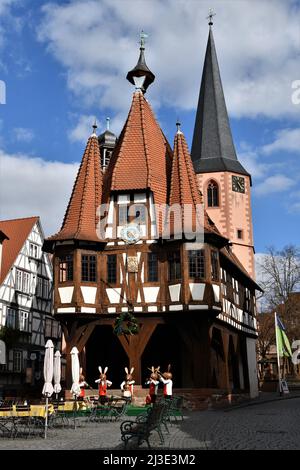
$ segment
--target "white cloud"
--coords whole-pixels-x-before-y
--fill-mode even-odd
[[[60,228],[72,189],[79,164],[75,163],[64,163],[56,161],[51,162],[38,158],[32,158],[26,155],[10,155],[0,150],[0,189],[1,211],[0,215],[2,219],[7,219],[30,216],[40,216],[43,227],[46,235],[56,233]]]
[[[250,148],[249,149],[238,153],[238,158],[241,163],[244,167],[251,175],[254,178],[258,179],[264,177],[270,168],[270,165],[263,163],[259,161],[259,152]]]
[[[20,142],[28,143],[32,141],[34,138],[34,134],[33,130],[28,128],[19,127],[13,129],[13,134],[16,140]]]
[[[125,79],[127,71],[137,63],[139,30],[144,29],[149,35],[146,51],[147,64],[156,75],[156,82],[150,89],[151,102],[155,105],[168,105],[178,109],[192,109],[196,106],[207,38],[208,28],[205,20],[212,1],[175,0],[113,0],[77,0],[69,3],[52,2],[43,6],[44,19],[38,27],[38,38],[46,44],[48,50],[66,69],[69,89],[88,104],[96,104],[102,108],[111,108],[117,113],[125,113],[128,109],[130,98],[130,86]],[[214,7],[218,13],[215,19],[214,34],[228,107],[231,115],[238,117],[263,115],[273,117],[287,115],[298,116],[300,106],[293,105],[291,98],[293,81],[299,78],[299,33],[300,11],[294,1],[268,0],[215,0]]]
[[[258,184],[254,189],[254,193],[257,195],[265,195],[277,192],[281,192],[286,191],[296,184],[294,180],[286,176],[281,174],[277,174],[269,177],[265,179],[262,183]]]
[[[77,118],[77,123],[73,129],[67,134],[71,142],[79,142],[86,143],[88,138],[92,132],[92,126],[95,120],[95,116],[91,115],[82,115]],[[117,113],[110,121],[110,130],[118,136],[124,124],[124,117],[122,113]],[[96,120],[97,124],[97,129],[96,131],[98,135],[105,130],[107,126],[106,117],[103,116]]]
[[[289,205],[289,210],[288,208],[289,213],[300,213],[300,201],[296,202],[295,202]]]
[[[266,154],[270,154],[279,151],[300,152],[300,127],[295,129],[283,129],[277,132],[275,140],[271,143],[264,146],[261,150]]]
[[[73,142],[77,141],[86,143],[88,138],[91,134],[93,130],[92,127],[95,121],[95,116],[89,115],[81,115],[79,118],[77,123],[75,127],[70,131],[68,135],[69,139]],[[99,126],[99,124],[97,121],[97,126]]]

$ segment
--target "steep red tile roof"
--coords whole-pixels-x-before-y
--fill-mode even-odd
[[[92,134],[88,140],[82,160],[73,188],[70,200],[66,212],[62,226],[58,233],[48,238],[47,240],[60,240],[73,239],[93,241],[100,241],[96,234],[97,220],[97,209],[101,203],[102,191],[102,173],[100,161],[100,152],[98,140],[96,134]]]
[[[170,191],[169,205],[179,205],[182,207],[181,214],[181,226],[194,232],[196,228],[196,209],[201,210],[203,200],[202,195],[198,186],[197,179],[187,145],[184,135],[180,130],[175,134],[174,145]],[[203,220],[199,219],[198,224],[204,225],[204,231],[218,235],[221,235],[216,227],[205,211]],[[171,212],[169,220],[172,226],[174,223],[174,213]]]
[[[39,219],[39,217],[32,217],[28,218],[24,218],[0,221],[0,230],[3,231],[8,238],[3,241],[1,270],[0,275],[0,284],[2,284],[10,269],[14,263],[27,238],[31,231],[34,225]]]
[[[154,204],[166,204],[169,184],[169,178],[171,165],[172,153],[171,149],[165,137],[156,120],[152,110],[149,104],[140,91],[136,91],[133,96],[132,104],[125,124],[105,175],[105,199],[107,200],[109,195],[109,191],[123,191],[144,190],[149,189],[153,191],[154,199]]]

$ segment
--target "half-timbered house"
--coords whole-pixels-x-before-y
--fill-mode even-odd
[[[150,365],[160,365],[162,369],[171,363],[174,375],[174,383],[176,387],[231,391],[236,390],[250,391],[253,397],[257,392],[255,344],[256,339],[255,292],[258,286],[232,250],[229,236],[213,223],[213,213],[208,214],[203,208],[203,198],[184,135],[178,122],[172,149],[169,144],[144,94],[155,78],[145,62],[144,45],[142,40],[139,59],[135,68],[128,73],[127,78],[135,87],[128,116],[104,172],[101,164],[104,160],[95,127],[87,143],[60,232],[45,240],[45,249],[52,253],[54,258],[54,311],[62,326],[66,342],[67,361],[71,361],[69,351],[75,344],[81,353],[81,363],[88,381],[97,378],[97,365],[109,366],[109,377],[116,387],[121,382],[124,366],[135,367],[136,384],[143,384]],[[128,313],[129,322],[134,315],[139,326],[139,334],[116,335],[113,330]],[[67,362],[67,370],[70,378],[70,363]],[[208,79],[215,81],[213,74]]]
[[[19,219],[0,221],[0,229],[6,236],[2,244],[2,257],[0,277],[0,336],[6,347],[6,363],[0,366],[0,386],[5,395],[20,395],[43,381],[43,363],[44,347],[46,339],[52,339],[56,345],[60,348],[61,330],[59,322],[52,317],[52,303],[53,281],[52,266],[49,255],[42,250],[44,237],[39,217],[32,217]]]

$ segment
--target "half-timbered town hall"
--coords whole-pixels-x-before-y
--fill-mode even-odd
[[[81,353],[81,364],[88,382],[93,383],[98,373],[98,365],[109,366],[109,377],[116,389],[123,378],[124,366],[134,367],[136,384],[143,384],[152,365],[160,365],[162,370],[171,363],[175,387],[250,392],[253,397],[257,392],[255,343],[256,339],[255,290],[259,288],[254,280],[252,225],[250,201],[251,177],[238,160],[233,143],[213,38],[212,23],[210,28],[195,125],[191,159],[183,128],[178,122],[172,147],[166,138],[145,95],[149,86],[154,86],[155,77],[146,64],[142,39],[138,64],[126,75],[133,89],[132,103],[122,131],[118,138],[108,129],[98,137],[95,125],[86,147],[60,231],[46,240],[44,248],[53,254],[54,274],[54,311],[62,326],[66,343],[67,372],[70,378],[70,351],[75,345]],[[138,325],[138,334],[115,334],[122,318],[126,329],[134,317]]]

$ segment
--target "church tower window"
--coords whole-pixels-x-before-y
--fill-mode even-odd
[[[207,188],[207,201],[208,207],[218,207],[219,205],[219,191],[218,184],[214,181],[210,181]]]

